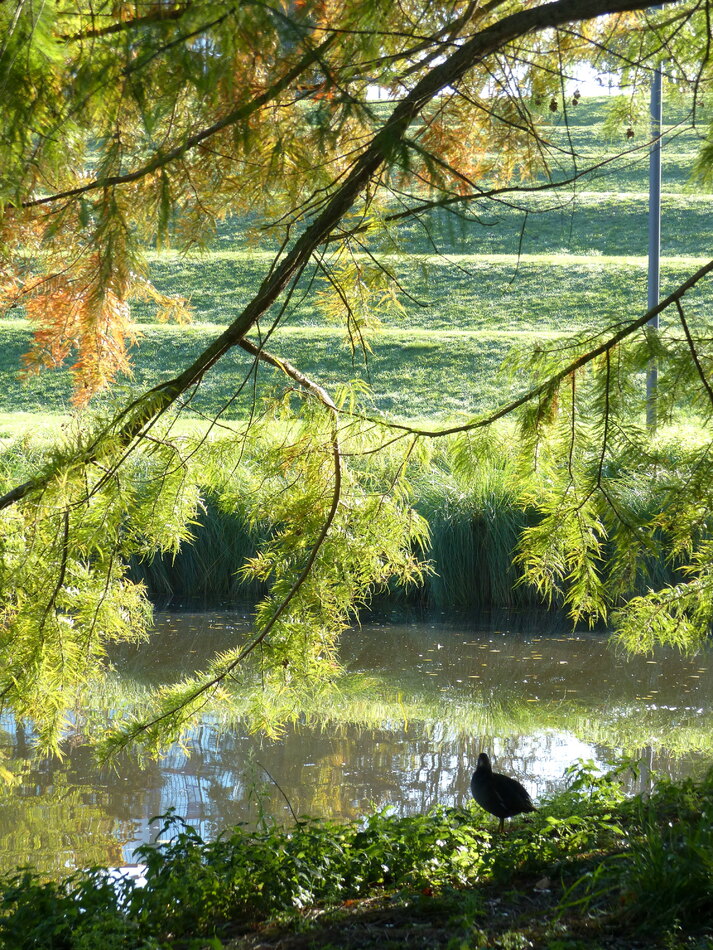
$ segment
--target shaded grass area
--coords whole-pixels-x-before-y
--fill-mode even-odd
[[[339,328],[286,328],[280,335],[279,355],[294,362],[300,370],[329,388],[355,377],[368,379],[374,388],[374,408],[401,416],[448,416],[460,412],[471,413],[495,404],[514,390],[497,379],[498,369],[514,338],[526,346],[526,338],[511,334],[482,331],[463,332],[389,331],[382,334],[374,354],[352,353]],[[133,379],[119,381],[102,401],[121,401],[179,373],[220,331],[213,325],[200,325],[188,327],[160,326],[147,327],[138,346]],[[45,373],[20,381],[16,373],[17,361],[30,344],[29,328],[20,321],[0,326],[0,374],[13,381],[0,391],[0,411],[65,412],[71,394],[71,379],[68,371]],[[228,419],[243,415],[249,410],[254,383],[252,358],[238,350],[229,354],[205,379],[190,403],[198,412],[215,413],[225,408]],[[259,367],[259,382],[273,384],[278,378],[272,369]]]
[[[133,579],[145,583],[153,598],[203,598],[207,601],[226,600],[252,602],[264,594],[266,589],[258,583],[239,577],[236,572],[246,559],[256,554],[261,538],[250,531],[241,519],[223,511],[208,498],[193,530],[194,539],[192,543],[183,547],[177,556],[158,556],[149,561],[133,561],[131,575]]]
[[[403,588],[392,586],[374,591],[374,604],[483,608],[532,608],[544,605],[535,588],[523,582],[522,571],[514,562],[524,529],[533,525],[539,517],[529,495],[518,488],[517,455],[517,429],[501,425],[487,454],[462,461],[457,442],[442,440],[425,468],[415,468],[410,477],[410,502],[429,525],[428,541],[419,553],[430,565],[420,585]],[[267,538],[270,526],[250,526],[250,507],[219,501],[212,493],[209,479],[196,485],[202,501],[190,524],[190,539],[182,543],[179,551],[132,562],[132,579],[144,582],[152,598],[203,598],[206,602],[227,601],[253,603],[266,592],[261,583],[245,581],[239,570]],[[68,417],[27,413],[0,417],[0,437],[10,442],[8,458],[39,463],[63,443],[63,428],[78,425]],[[681,579],[671,558],[671,540],[661,536],[656,555],[641,564],[627,594],[641,593]],[[627,502],[634,518],[661,507],[655,484],[634,492]],[[660,441],[674,464],[679,443],[700,438],[701,429],[677,427],[661,432]],[[189,422],[181,415],[175,435],[185,434],[190,445],[212,432],[208,421]],[[272,434],[276,445],[281,439],[279,427]],[[352,441],[350,449],[358,453],[360,442]],[[16,479],[26,477],[24,469],[19,468]],[[24,432],[29,420],[37,421]]]
[[[430,251],[403,256],[387,255],[379,259],[398,275],[403,292],[398,294],[406,312],[384,311],[379,318],[391,329],[541,330],[572,329],[604,325],[628,319],[645,310],[647,262],[645,257],[578,255],[553,252],[517,255],[505,253],[479,255],[467,249],[457,252],[451,244],[441,257]],[[190,298],[195,322],[229,323],[253,294],[273,259],[268,252],[236,251],[187,258],[165,253],[152,259],[152,272],[157,285],[166,293],[184,292]],[[325,278],[315,275],[310,295],[293,306],[287,323],[280,329],[279,338],[287,328],[298,326],[324,326],[325,320],[315,301],[318,292],[327,288]],[[701,256],[665,257],[661,270],[662,294],[670,292],[706,261]],[[713,292],[706,284],[697,293],[693,314],[710,310]],[[140,322],[155,322],[149,305],[135,305],[134,312]],[[695,250],[697,256],[706,245],[701,238]],[[713,216],[708,212],[708,220],[713,228]],[[310,274],[302,285],[313,280]]]
[[[630,182],[604,180],[608,186],[606,190],[590,191],[587,186],[568,192],[564,189],[549,193],[473,201],[458,208],[429,210],[399,221],[383,239],[373,246],[386,253],[396,248],[407,254],[458,253],[469,254],[561,254],[618,256],[645,255],[647,250],[648,185],[644,178],[638,191],[629,190]],[[697,189],[677,193],[669,190],[671,183],[663,179],[661,252],[665,257],[696,256],[712,244],[713,226],[711,219],[712,196]],[[221,225],[216,237],[215,252],[246,251],[247,245],[241,220],[229,219]],[[393,213],[404,210],[399,205]]]
[[[608,948],[665,947],[669,950],[709,947],[713,934],[713,899],[710,889],[713,843],[709,814],[713,804],[713,784],[710,775],[701,783],[661,784],[649,799],[624,800],[616,772],[600,777],[584,764],[572,772],[569,790],[544,803],[531,821],[516,820],[509,835],[493,835],[493,820],[472,806],[465,810],[437,808],[427,814],[401,818],[378,814],[351,824],[300,819],[289,829],[264,826],[252,833],[238,827],[212,843],[204,842],[193,829],[169,813],[158,829],[159,843],[139,849],[139,858],[146,866],[146,886],[140,889],[128,882],[111,885],[101,870],[76,873],[63,882],[44,882],[26,871],[0,883],[0,935],[11,950],[42,946],[62,950],[129,945],[139,950],[193,946],[253,950],[260,948],[449,948],[581,950]]]
[[[476,221],[444,211],[434,211],[399,227],[401,246],[410,253],[432,253],[436,250],[444,252],[479,254],[518,253],[533,254],[558,253],[622,256],[647,254],[648,193],[622,192],[584,192],[568,201],[560,199],[517,201],[523,210],[492,202],[476,204],[463,213],[478,216]],[[710,246],[713,229],[710,196],[665,194],[662,199],[662,255],[667,256],[699,255],[704,247]]]

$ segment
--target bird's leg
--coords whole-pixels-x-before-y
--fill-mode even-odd
[[[499,834],[504,832],[504,818],[500,818],[499,830]]]

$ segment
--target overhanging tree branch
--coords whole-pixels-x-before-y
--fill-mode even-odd
[[[330,506],[323,523],[302,568],[286,594],[276,606],[270,617],[260,631],[231,659],[210,675],[187,696],[166,710],[130,728],[118,744],[118,748],[122,748],[167,720],[186,710],[202,696],[206,703],[211,695],[238,667],[249,656],[264,642],[307,580],[332,527],[338,511],[342,495],[342,461],[339,438],[338,413],[336,406],[324,389],[311,381],[290,364],[266,353],[251,343],[243,346],[243,348],[285,372],[323,403],[330,413],[331,419],[330,447],[333,467],[333,483]],[[180,723],[181,728],[192,714],[188,712]]]
[[[557,373],[514,400],[491,413],[461,425],[435,430],[424,429],[387,421],[376,417],[364,417],[367,421],[379,423],[388,428],[410,434],[427,437],[441,437],[486,427],[545,394],[569,376],[601,356],[607,354],[621,342],[646,325],[652,318],[673,304],[677,305],[687,292],[709,274],[713,272],[713,259],[697,271],[675,290],[657,305],[598,345],[570,362]]]
[[[335,36],[331,35],[317,47],[308,51],[297,64],[272,86],[263,93],[229,113],[212,125],[192,135],[182,144],[156,157],[146,164],[131,172],[96,179],[81,186],[35,199],[29,199],[18,205],[22,208],[31,208],[77,197],[92,191],[121,185],[137,181],[180,159],[184,154],[225,129],[248,118],[260,109],[272,101],[287,88],[303,73],[322,57],[335,40]]]
[[[89,463],[97,457],[104,437],[110,433],[115,444],[129,445],[152,420],[156,419],[236,345],[279,297],[289,282],[299,276],[315,251],[329,236],[383,166],[388,164],[403,146],[406,133],[412,122],[431,101],[447,88],[456,85],[472,67],[513,40],[533,32],[599,16],[643,9],[651,6],[651,0],[556,0],[552,3],[516,12],[477,33],[421,79],[397,106],[326,203],[322,211],[297,240],[292,248],[264,279],[256,295],[233,322],[194,362],[175,378],[150,390],[115,418],[97,437],[76,461]],[[0,510],[19,500],[49,481],[49,475],[19,485],[0,499]],[[278,84],[283,89],[291,80],[287,78],[298,70],[298,74],[332,41],[332,36],[316,50],[307,54],[300,63],[264,96],[275,96]],[[195,136],[178,149],[151,164],[153,170],[173,160],[198,143]],[[533,396],[527,395],[494,414],[491,421],[506,415]],[[200,141],[229,124],[230,117],[226,117],[210,129],[198,134]],[[87,186],[34,203],[74,196],[88,190]],[[116,180],[104,179],[104,185],[140,178],[138,170],[132,177],[116,176]],[[647,320],[646,316],[623,333],[623,338]],[[262,96],[241,108],[255,110]],[[239,121],[241,110],[236,110],[231,121]],[[692,283],[705,275],[699,272]],[[148,165],[139,172],[148,174]]]
[[[189,2],[172,8],[168,7],[160,7],[150,13],[125,20],[121,20],[112,24],[102,27],[94,27],[72,34],[60,34],[58,38],[68,43],[91,38],[98,38],[138,28],[156,23],[176,20],[181,18],[186,12],[190,10],[193,4]]]
[[[713,406],[713,390],[704,370],[687,322],[680,299],[676,299],[676,305],[679,316],[685,335],[687,343],[699,377],[707,393],[711,403]]]
[[[239,344],[242,349],[248,353],[282,372],[297,383],[301,387],[314,396],[324,405],[331,410],[337,412],[337,407],[328,392],[304,374],[286,359],[274,355],[247,339],[243,339]]]

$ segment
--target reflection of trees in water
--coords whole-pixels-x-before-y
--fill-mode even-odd
[[[148,821],[172,806],[208,839],[240,822],[256,823],[261,813],[281,823],[292,821],[282,791],[297,814],[351,819],[387,805],[399,813],[423,812],[436,803],[461,806],[470,800],[469,781],[479,751],[489,751],[496,769],[519,778],[537,798],[545,797],[562,787],[564,770],[579,757],[605,762],[621,749],[632,755],[644,752],[643,786],[648,787],[651,771],[677,777],[713,747],[712,677],[705,658],[688,659],[669,654],[627,663],[600,638],[511,634],[492,629],[482,633],[439,624],[433,628],[366,628],[350,635],[344,656],[352,670],[369,670],[368,676],[354,673],[331,699],[321,694],[319,708],[306,709],[278,742],[251,734],[239,714],[247,705],[237,693],[233,717],[222,730],[208,720],[188,737],[189,757],[176,745],[159,761],[140,768],[135,756],[124,754],[111,766],[98,767],[89,748],[80,741],[89,727],[78,723],[65,760],[30,762],[31,738],[23,728],[9,727],[2,744],[13,751],[20,784],[4,790],[0,815],[0,863],[6,867],[28,861],[53,870],[96,863],[120,864],[137,844],[156,837]],[[171,619],[171,630],[158,640],[171,656],[192,654],[200,665],[199,645],[208,654],[231,633],[230,625],[202,623],[200,639],[188,625],[189,645],[180,640],[184,626]],[[150,671],[128,663],[116,685],[128,697],[162,673],[160,650]],[[281,791],[267,778],[263,765],[279,784]]]
[[[536,796],[546,796],[561,787],[562,773],[542,776],[548,764],[559,760],[568,765],[569,735],[544,731],[532,736],[463,735],[453,726],[442,722],[425,731],[417,724],[373,731],[343,726],[329,731],[301,726],[289,730],[282,741],[267,741],[236,731],[222,733],[203,726],[190,739],[191,756],[173,746],[162,760],[141,770],[133,756],[125,755],[111,768],[98,768],[88,747],[73,747],[66,761],[46,760],[20,768],[21,782],[15,789],[4,790],[0,822],[0,861],[5,868],[30,861],[55,874],[73,865],[120,864],[131,855],[120,846],[154,839],[148,820],[172,806],[208,839],[239,822],[255,823],[261,808],[271,819],[289,823],[292,819],[280,791],[272,785],[262,770],[263,764],[276,779],[298,815],[351,818],[388,806],[401,814],[425,811],[435,803],[460,806],[470,800],[469,779],[479,750],[491,750],[498,770],[518,776]],[[671,757],[649,750],[647,768],[671,772]],[[594,745],[590,754],[602,762],[612,750]]]
[[[42,872],[52,875],[66,874],[73,868],[122,863],[122,842],[131,832],[132,822],[125,818],[117,819],[107,809],[104,797],[94,784],[77,782],[68,769],[48,760],[39,763],[17,758],[13,761],[14,785],[0,784],[0,871],[10,870],[18,866],[32,865]]]

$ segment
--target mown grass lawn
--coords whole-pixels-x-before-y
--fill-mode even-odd
[[[505,256],[451,255],[447,258],[411,257],[402,269],[404,287],[419,305],[404,301],[406,312],[384,313],[382,330],[367,334],[369,347],[353,347],[343,327],[325,324],[313,302],[305,302],[293,314],[268,346],[328,388],[357,377],[371,384],[375,410],[408,418],[476,413],[494,408],[526,388],[526,379],[507,379],[498,372],[501,362],[514,350],[528,351],[537,341],[554,343],[570,332],[613,326],[645,310],[646,262],[641,258],[582,258],[571,255]],[[120,379],[110,392],[116,402],[175,375],[230,323],[255,288],[267,256],[244,252],[214,254],[207,260],[185,260],[169,254],[155,260],[158,285],[169,291],[180,286],[191,298],[196,320],[189,327],[142,322],[134,356],[134,377]],[[71,396],[71,378],[66,369],[19,378],[17,368],[30,345],[31,329],[26,320],[0,320],[0,376],[6,381],[0,392],[0,412],[65,412]],[[243,386],[252,391],[250,358],[235,350],[202,383],[194,405],[205,413],[222,408]],[[700,264],[700,258],[665,259],[662,269],[662,292],[679,284]],[[691,319],[708,320],[713,308],[713,285],[704,285],[688,297],[687,312]],[[232,403],[229,415],[245,413],[246,399]],[[261,367],[260,380],[277,382],[275,371]]]
[[[629,142],[622,129],[606,129],[607,100],[601,97],[568,109],[569,130],[565,129],[562,111],[548,116],[545,130],[554,147],[570,140],[577,154],[577,168],[629,151],[574,187],[473,203],[460,216],[437,210],[399,225],[397,249],[390,238],[374,245],[384,266],[399,276],[395,295],[401,305],[380,312],[383,332],[371,332],[351,350],[344,326],[328,322],[318,300],[328,285],[322,272],[307,270],[269,347],[327,387],[352,378],[366,379],[373,389],[373,409],[403,417],[440,417],[477,413],[501,404],[526,385],[524,378],[505,381],[497,369],[512,349],[530,350],[538,339],[554,341],[569,333],[615,325],[643,312],[646,300],[647,191],[647,151],[642,127]],[[134,377],[117,381],[103,401],[115,403],[175,374],[237,315],[254,294],[273,257],[269,247],[258,251],[247,245],[241,221],[222,222],[212,251],[185,255],[172,251],[149,253],[150,276],[161,290],[189,298],[193,312],[192,326],[159,326],[148,303],[135,303],[132,313],[141,334],[134,355]],[[680,103],[666,107],[671,128],[664,147],[664,172],[662,294],[672,290],[700,265],[713,242],[713,194],[690,182],[699,140],[697,131],[676,126],[684,114]],[[30,329],[19,307],[0,320],[0,412],[65,413],[71,394],[71,379],[65,368],[20,382],[16,371],[29,345]],[[233,398],[242,388],[251,393],[250,362],[241,352],[226,357],[205,379],[193,404],[203,412],[213,412],[232,400],[229,414],[245,414],[252,398]],[[713,310],[713,282],[687,296],[687,315],[692,321],[708,320]],[[566,176],[573,168],[552,166],[553,178]],[[262,368],[259,376],[272,382],[276,373]],[[359,254],[360,267],[370,259]]]
[[[386,326],[419,329],[569,330],[621,321],[645,306],[647,258],[633,255],[612,256],[547,253],[518,255],[457,253],[451,251],[440,256],[430,254],[382,255],[380,260],[399,275],[400,299],[405,311],[387,310],[380,315]],[[190,258],[171,253],[151,255],[152,276],[160,290],[170,293],[180,287],[189,299],[194,313],[194,322],[227,323],[237,315],[253,293],[272,260],[270,252],[222,251]],[[326,321],[315,299],[326,287],[325,277],[308,275],[302,283],[311,282],[315,292],[291,310],[286,326],[323,326]],[[662,262],[662,293],[671,290],[707,260],[699,256],[666,257]],[[155,323],[155,315],[147,304],[136,304],[134,311],[141,323]],[[711,306],[713,290],[703,288],[698,306]],[[367,255],[358,255],[357,259],[366,263]]]

